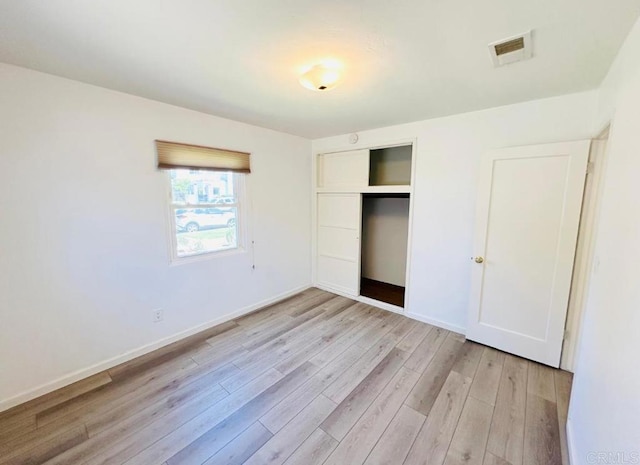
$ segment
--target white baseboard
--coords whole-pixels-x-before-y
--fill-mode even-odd
[[[412,312],[408,312],[403,308],[373,299],[362,296],[353,296],[341,290],[316,282],[315,287],[361,302],[389,311],[403,315],[409,318],[433,325],[444,329],[465,335],[466,333],[466,328],[443,321]]]
[[[383,302],[370,298],[362,296],[358,296],[356,299],[357,301],[389,311],[403,315],[405,315],[405,309],[401,307]]]
[[[464,335],[466,335],[466,328],[458,325],[453,324],[437,319],[425,316],[424,315],[411,312],[406,313],[407,318],[408,317],[431,325]]]
[[[132,350],[120,355],[83,369],[74,372],[10,398],[0,401],[0,412],[4,411],[21,404],[96,374],[143,355],[220,324],[292,296],[312,287],[310,284],[280,294],[256,303],[215,319],[146,345]]]
[[[573,432],[571,419],[567,419],[566,426],[567,446],[570,465],[579,465],[580,463],[577,457],[577,452],[575,449],[573,438]]]

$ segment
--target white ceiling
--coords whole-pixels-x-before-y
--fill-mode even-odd
[[[585,90],[598,86],[640,11],[640,0],[278,0],[0,0],[0,61],[10,63],[189,108],[311,138],[356,131]],[[491,64],[487,43],[529,30],[534,30],[534,59],[495,69]],[[302,69],[327,57],[342,61],[345,79],[337,89],[326,93],[310,92],[296,82]]]

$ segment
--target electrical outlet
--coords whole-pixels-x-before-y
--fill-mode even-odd
[[[154,309],[152,312],[152,320],[155,324],[156,323],[163,321],[164,316],[163,309]]]

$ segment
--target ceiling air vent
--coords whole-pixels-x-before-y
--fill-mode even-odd
[[[489,49],[493,63],[496,67],[528,59],[532,57],[532,52],[531,31],[526,32],[526,33],[500,40],[489,44]]]

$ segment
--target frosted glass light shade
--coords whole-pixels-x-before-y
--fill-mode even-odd
[[[324,91],[333,89],[338,85],[340,78],[340,72],[336,69],[321,64],[314,66],[302,75],[299,80],[301,85],[308,89],[316,91]]]

